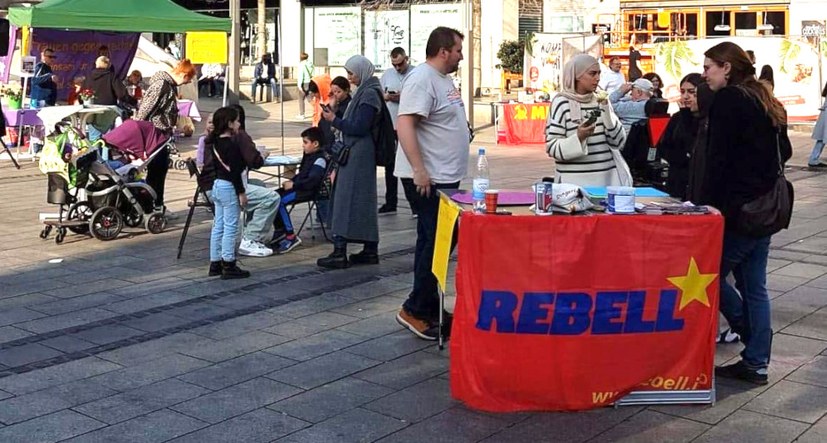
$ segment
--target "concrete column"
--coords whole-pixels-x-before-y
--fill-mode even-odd
[[[518,36],[518,0],[481,0],[482,11],[480,28],[481,34],[480,38],[481,56],[477,62],[481,70],[481,75],[479,87],[483,90],[494,91],[500,87],[500,81],[501,71],[495,67],[500,62],[496,55],[502,42],[506,40],[516,40]]]
[[[299,0],[281,0],[281,7],[282,41],[283,54],[281,54],[280,61],[282,68],[289,67],[296,67],[299,63],[299,53],[301,52],[303,45],[304,26],[308,25],[303,23],[304,19],[303,9]]]

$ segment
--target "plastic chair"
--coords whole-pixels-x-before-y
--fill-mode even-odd
[[[179,243],[176,259],[181,259],[182,250],[184,246],[187,234],[196,208],[201,207],[208,208],[212,213],[214,210],[213,206],[205,192],[198,183],[192,199],[188,201],[189,210]],[[194,159],[186,159],[186,166],[191,178],[194,176],[197,184],[200,178],[200,173]]]

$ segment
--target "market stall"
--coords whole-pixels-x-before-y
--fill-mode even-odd
[[[535,216],[531,215],[484,215],[466,211],[461,214],[457,271],[457,300],[452,328],[450,376],[452,395],[473,408],[496,412],[535,410],[583,410],[613,404],[713,403],[714,397],[713,369],[718,310],[718,278],[724,222],[720,214],[692,215],[612,215],[604,214]]]
[[[535,103],[500,103],[497,112],[497,126],[498,142],[510,145],[535,144],[545,144],[545,129],[550,103],[545,101]]]

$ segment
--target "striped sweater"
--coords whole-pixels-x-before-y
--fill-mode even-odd
[[[568,99],[558,94],[551,103],[546,126],[546,146],[548,155],[555,159],[555,180],[559,183],[563,182],[584,186],[599,186],[632,185],[628,181],[628,169],[619,152],[625,143],[626,135],[616,115],[607,108],[597,121],[594,133],[581,143],[577,136],[579,117],[572,118]],[[581,108],[584,115],[599,108],[597,100],[587,103],[582,103]],[[606,123],[610,123],[611,127],[607,129]]]

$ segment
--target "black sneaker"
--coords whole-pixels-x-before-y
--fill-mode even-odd
[[[222,262],[220,261],[211,261],[209,269],[208,276],[212,277],[214,276],[218,276],[222,274]]]
[[[398,211],[397,210],[395,206],[388,206],[386,203],[379,208],[378,213],[379,215],[394,214]]]
[[[355,254],[351,254],[349,257],[350,262],[355,265],[374,265],[379,263],[379,257],[377,253],[373,252],[368,252],[362,251]]]
[[[754,369],[748,368],[742,360],[737,363],[725,366],[720,366],[715,368],[715,375],[719,377],[737,379],[749,382],[758,385],[768,385],[768,376],[766,368]]]
[[[231,279],[236,279],[247,278],[251,275],[249,271],[243,270],[237,266],[236,261],[235,260],[227,262],[226,261],[222,262],[222,269],[221,278],[222,280]]]
[[[271,239],[268,243],[269,246],[277,248],[281,241],[285,239],[287,235],[287,232],[283,230],[279,230],[275,231],[272,238]]]

